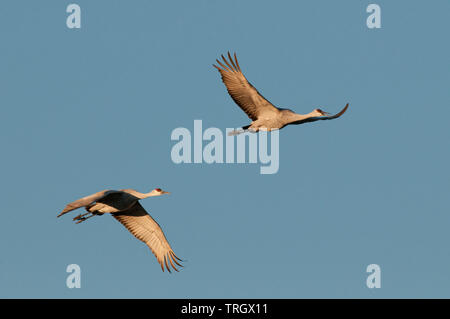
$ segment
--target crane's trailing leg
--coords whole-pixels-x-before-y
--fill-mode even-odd
[[[269,128],[258,126],[246,125],[248,126],[245,126],[240,129],[229,132],[229,134],[227,135],[232,136],[239,135],[239,134],[247,132],[256,133],[260,131],[265,131],[270,132],[276,130],[278,130],[278,128]]]
[[[88,213],[82,214],[79,215],[73,218],[73,221],[76,221],[77,220],[76,224],[80,223],[96,215],[96,214],[89,212]],[[84,216],[89,215],[89,214],[91,215],[86,217]]]
[[[242,133],[244,133],[248,131],[251,132],[257,132],[253,129],[249,127],[252,125],[248,125],[236,130],[234,130],[228,133],[229,136],[233,136],[238,135]]]

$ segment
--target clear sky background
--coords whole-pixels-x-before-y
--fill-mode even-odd
[[[9,1],[0,4],[0,142],[1,148],[0,297],[57,298],[301,298],[317,297],[334,298],[450,297],[449,192],[450,45],[449,41],[450,1],[139,1],[73,1],[81,6],[82,29],[67,29],[66,22],[68,1]],[[212,64],[221,53],[236,52],[245,75],[273,104],[305,114],[318,107],[335,114],[349,101],[349,110],[340,119],[284,128],[280,133],[280,169],[276,175],[259,175],[260,164],[174,164],[170,158],[172,130],[180,126],[193,130],[194,119],[203,119],[203,127],[231,128],[251,123],[247,117],[232,101]],[[150,250],[107,214],[76,226],[71,219],[76,213],[56,219],[66,203],[103,189],[133,188],[145,192],[157,187],[172,192],[171,196],[142,200],[142,204],[160,224],[177,255],[187,260],[181,273],[163,273]],[[81,265],[81,289],[66,288],[66,266],[73,263]],[[381,6],[382,29],[368,29],[366,7],[373,2]],[[366,267],[373,263],[381,266],[381,289],[368,289]]]

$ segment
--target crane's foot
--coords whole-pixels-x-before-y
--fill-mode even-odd
[[[73,218],[73,221],[77,221],[76,224],[80,223],[94,216],[95,216],[95,214],[88,212],[89,213],[81,214]],[[89,214],[91,215],[86,217],[84,216],[89,215]]]
[[[79,215],[73,218],[74,221],[79,219],[83,219],[84,217],[85,216],[92,213],[89,212],[88,213],[82,214]]]

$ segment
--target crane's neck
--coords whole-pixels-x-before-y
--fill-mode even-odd
[[[152,190],[153,191],[146,193],[142,193],[131,189],[127,189],[126,192],[140,199],[143,199],[154,196],[158,196],[159,195],[156,191]]]
[[[317,116],[314,112],[313,110],[312,112],[311,112],[307,114],[299,114],[295,113],[294,116],[294,121],[299,121],[307,119],[313,117]]]
[[[152,191],[147,193],[143,193],[143,194],[141,193],[143,197],[140,198],[146,198],[155,196],[159,196],[161,194],[153,190]]]

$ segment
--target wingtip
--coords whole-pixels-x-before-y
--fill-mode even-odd
[[[226,61],[228,60],[224,57],[223,53],[221,56],[224,62],[228,67],[231,72],[232,72],[236,71],[234,69],[232,60],[230,58],[230,61]],[[229,56],[229,51],[228,54]]]
[[[167,256],[164,256],[164,261],[166,268],[169,273],[172,273],[168,264],[167,259],[168,259]]]
[[[172,252],[172,254],[175,258],[181,262],[184,262],[187,261],[180,258],[176,255],[174,255],[176,254]]]
[[[349,105],[349,103],[347,103],[343,109],[338,113],[334,116],[331,118],[336,118],[342,116],[346,111]]]
[[[242,72],[239,64],[237,58],[236,52],[234,52],[235,64],[236,62],[237,67],[239,72]]]

